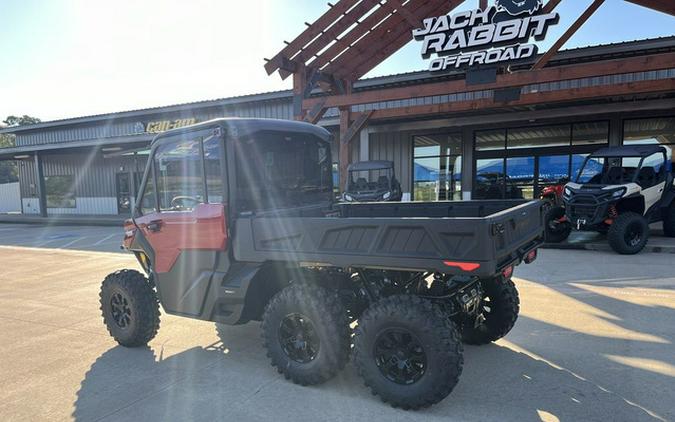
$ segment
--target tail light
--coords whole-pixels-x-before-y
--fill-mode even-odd
[[[527,253],[523,260],[526,264],[529,264],[536,260],[537,256],[537,250],[535,249]]]
[[[508,266],[502,270],[502,274],[505,279],[509,279],[512,277],[514,268],[513,265],[510,265]]]

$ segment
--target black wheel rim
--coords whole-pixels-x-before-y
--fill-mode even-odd
[[[638,223],[633,223],[628,226],[624,237],[625,241],[629,246],[633,247],[637,246],[640,242],[642,238],[642,231],[643,233],[642,226]]]
[[[413,384],[421,379],[427,368],[427,359],[426,354],[419,339],[411,332],[402,328],[392,328],[382,331],[376,338],[374,348],[374,356],[377,366],[385,378],[398,384],[407,385]]]
[[[132,315],[130,307],[128,297],[119,292],[113,294],[110,301],[112,318],[118,327],[125,329],[131,324],[131,319]]]
[[[280,324],[278,333],[280,345],[285,354],[292,360],[299,363],[308,363],[314,360],[318,354],[320,346],[320,341],[313,324],[311,320],[302,314],[292,313],[283,318]]]

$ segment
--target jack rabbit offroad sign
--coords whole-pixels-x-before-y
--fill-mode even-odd
[[[532,37],[536,41],[544,40],[549,27],[558,23],[559,19],[558,13],[542,13],[543,0],[497,0],[494,5],[484,10],[478,9],[459,12],[454,14],[428,18],[424,19],[422,28],[413,30],[414,39],[422,42],[422,57],[427,59],[436,54],[436,58],[430,61],[429,71],[438,71],[484,64],[494,64],[528,58],[537,54],[538,50],[537,46],[529,42]]]

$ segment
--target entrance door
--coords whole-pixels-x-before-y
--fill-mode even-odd
[[[162,139],[152,158],[152,171],[147,180],[140,206],[142,215],[134,219],[144,238],[150,245],[153,252],[153,273],[164,306],[171,312],[198,316],[201,312],[216,264],[226,247],[226,233],[221,155],[223,143],[221,136],[208,136],[207,130],[177,135]]]
[[[116,173],[116,185],[117,199],[118,213],[123,215],[130,214],[133,206],[133,198],[131,188],[131,182],[129,173],[125,172],[126,173]]]

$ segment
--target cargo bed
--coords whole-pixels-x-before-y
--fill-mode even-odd
[[[330,212],[320,215],[304,212],[299,215],[288,212],[240,216],[236,219],[233,239],[235,260],[245,262],[290,261],[310,266],[327,266],[362,268],[376,268],[419,271],[436,271],[451,274],[471,274],[483,277],[492,276],[511,263],[519,263],[525,254],[543,243],[543,202],[539,201],[477,201],[445,202],[338,204]]]

